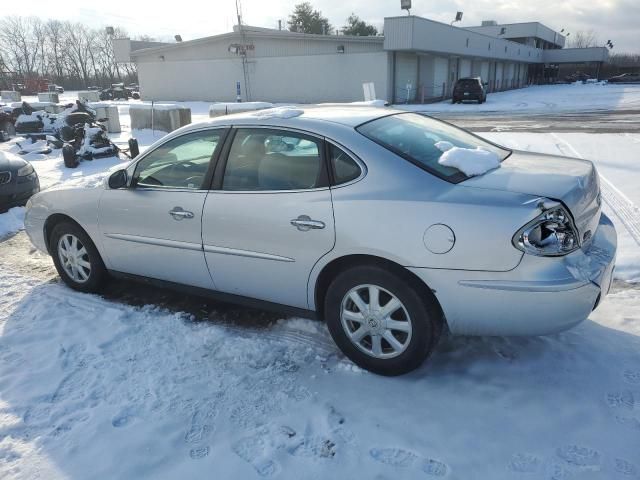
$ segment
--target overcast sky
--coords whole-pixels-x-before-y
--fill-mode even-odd
[[[464,19],[458,26],[480,25],[481,20],[490,19],[503,23],[539,21],[558,31],[562,28],[570,32],[593,29],[602,45],[610,38],[615,45],[614,52],[640,53],[640,0],[413,0],[413,14],[448,23],[453,19],[457,10],[464,11]],[[41,17],[76,20],[98,27],[109,25],[124,27],[132,36],[143,34],[168,39],[179,33],[186,40],[230,31],[235,22],[235,0],[180,0],[176,2],[159,0],[105,0],[89,1],[67,0],[41,0],[15,1],[3,2],[2,14],[29,15],[36,14]],[[342,26],[351,11],[380,28],[385,16],[401,15],[400,0],[312,0],[312,4],[326,16],[334,26]],[[285,21],[298,0],[242,0],[243,19],[246,24],[264,27],[276,27],[278,19]]]

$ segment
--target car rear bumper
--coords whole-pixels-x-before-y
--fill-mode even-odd
[[[603,214],[595,234],[589,245],[564,257],[538,257],[525,254],[519,266],[508,272],[490,272],[441,270],[410,268],[433,290],[441,305],[451,331],[457,334],[480,335],[544,335],[568,329],[585,320],[610,289],[617,247],[616,231],[610,220]]]

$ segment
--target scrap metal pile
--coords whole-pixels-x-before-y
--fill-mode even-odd
[[[95,110],[89,106],[87,102],[76,100],[75,104],[69,104],[65,110],[59,113],[49,113],[43,110],[35,110],[28,102],[23,102],[21,106],[13,110],[10,114],[15,120],[14,128],[15,134],[23,136],[27,141],[18,143],[21,149],[20,153],[50,153],[52,149],[62,149],[65,166],[71,168],[77,167],[80,161],[113,156],[117,156],[119,152],[128,153],[132,159],[139,153],[136,139],[129,139],[129,150],[122,150],[110,140],[107,134],[107,129],[102,123],[107,119],[98,119]]]

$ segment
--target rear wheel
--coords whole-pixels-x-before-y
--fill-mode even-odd
[[[107,275],[105,266],[94,244],[87,234],[78,226],[70,222],[62,222],[54,227],[50,237],[50,249],[54,264],[62,280],[73,289],[84,292],[98,292]]]
[[[358,266],[343,272],[337,276],[329,286],[325,299],[325,316],[332,337],[344,354],[360,367],[382,375],[399,375],[417,368],[428,356],[435,346],[442,328],[442,315],[435,299],[431,295],[426,298],[409,282],[400,276],[377,266]]]

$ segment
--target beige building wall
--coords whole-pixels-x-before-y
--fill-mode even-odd
[[[371,52],[348,54],[323,54],[296,56],[250,58],[247,67],[251,101],[314,103],[319,102],[342,102],[363,100],[363,83],[373,81],[378,98],[387,99],[390,92],[388,52]],[[247,100],[242,63],[238,57],[203,60],[168,60],[163,60],[138,62],[138,71],[142,95],[145,100],[169,100],[236,101],[236,81],[241,82],[243,100]]]

